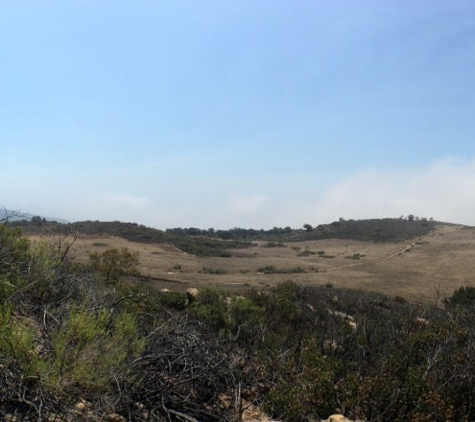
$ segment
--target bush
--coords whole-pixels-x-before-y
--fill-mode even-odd
[[[276,267],[272,265],[267,265],[269,266],[262,267],[258,269],[257,268],[257,272],[267,274],[272,274],[277,273],[277,271]]]
[[[68,318],[56,331],[51,334],[51,358],[38,362],[37,370],[49,389],[62,392],[77,388],[93,391],[103,391],[107,390],[115,385],[115,380],[128,376],[129,370],[126,364],[129,360],[138,356],[145,345],[145,339],[139,337],[135,316],[129,313],[119,312],[115,313],[105,309],[100,309],[93,312],[75,307],[71,311]]]
[[[281,247],[285,247],[287,246],[283,243],[281,242],[268,242],[264,247],[272,248]]]
[[[205,274],[220,275],[227,274],[227,271],[223,269],[218,268],[218,269],[211,268],[207,267],[203,267],[201,271],[201,273]]]
[[[18,287],[24,284],[30,259],[29,252],[30,245],[27,239],[23,237],[20,228],[11,229],[3,222],[0,226],[0,300],[4,299],[14,292]]]
[[[0,306],[0,356],[8,356],[16,361],[22,368],[25,372],[29,373],[32,356],[35,336],[32,328],[27,319],[13,318],[11,305],[4,304]]]
[[[469,286],[463,286],[453,292],[452,296],[445,301],[447,305],[451,306],[472,307],[475,305],[475,287]]]
[[[304,273],[307,271],[299,266],[290,268],[278,269],[272,265],[267,265],[269,266],[262,267],[257,270],[257,272],[267,274],[293,274]]]
[[[229,320],[227,305],[224,300],[225,294],[224,292],[218,289],[210,287],[201,290],[197,300],[190,309],[193,316],[205,322],[215,329],[220,330],[225,330],[228,328]]]
[[[139,254],[136,250],[134,253],[127,248],[116,249],[118,248],[113,248],[107,250],[102,253],[94,252],[89,255],[91,266],[91,268],[102,276],[107,282],[120,280],[118,279],[125,275],[136,275],[140,272],[138,271],[139,259]]]
[[[182,293],[178,292],[168,291],[170,292],[164,291],[166,292],[160,292],[157,296],[159,304],[164,307],[168,309],[181,310],[185,309],[186,301],[186,295]]]

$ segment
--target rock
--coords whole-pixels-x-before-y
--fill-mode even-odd
[[[87,406],[86,402],[84,400],[80,400],[79,402],[75,404],[74,408],[81,411],[84,410]]]
[[[328,419],[321,421],[324,422],[352,422],[351,420],[347,418],[343,415],[339,414],[332,414],[334,415],[330,415]]]
[[[194,299],[198,296],[199,292],[199,290],[195,288],[188,288],[186,291],[186,293],[188,297],[192,297]]]
[[[188,305],[194,302],[196,299],[199,293],[198,289],[194,288],[188,288],[186,291],[186,295],[187,299],[186,301],[186,305]]]

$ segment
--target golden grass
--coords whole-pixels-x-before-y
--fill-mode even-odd
[[[336,239],[290,243],[286,243],[284,247],[266,247],[267,242],[258,242],[251,248],[232,251],[232,258],[198,257],[182,252],[170,245],[137,243],[111,236],[80,236],[72,248],[72,254],[78,262],[88,262],[88,252],[100,252],[113,247],[140,251],[141,275],[150,278],[149,283],[154,287],[181,290],[191,286],[200,288],[206,285],[216,286],[236,291],[255,287],[260,289],[270,287],[287,280],[292,280],[303,285],[325,285],[374,291],[417,301],[436,301],[451,295],[454,290],[463,285],[475,285],[475,229],[458,226],[439,225],[435,232],[408,242],[386,243],[375,243]],[[279,273],[271,274],[258,273],[258,269],[273,265]],[[203,274],[203,268],[218,270],[226,274]],[[29,236],[33,242],[48,237],[42,236]],[[291,269],[302,268],[304,273],[291,274]],[[361,259],[351,259],[356,254],[360,254]]]

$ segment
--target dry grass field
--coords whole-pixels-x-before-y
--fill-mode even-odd
[[[475,228],[439,224],[436,230],[423,237],[404,242],[375,243],[336,239],[284,243],[283,246],[269,247],[267,242],[256,242],[249,248],[232,251],[232,257],[225,258],[211,257],[198,257],[185,253],[170,245],[136,243],[112,236],[81,235],[71,248],[75,261],[87,263],[89,252],[126,247],[134,251],[139,251],[142,281],[157,289],[183,290],[189,287],[215,286],[239,292],[254,287],[260,289],[271,287],[283,281],[291,280],[303,285],[324,285],[380,292],[392,296],[400,296],[412,301],[436,301],[452,294],[454,290],[463,285],[475,285]],[[33,241],[52,238],[44,235],[32,235],[28,237]]]

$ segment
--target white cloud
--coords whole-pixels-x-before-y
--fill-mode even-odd
[[[131,221],[163,229],[180,226],[227,228],[235,227],[270,228],[276,226],[301,227],[305,222],[314,225],[328,223],[342,217],[348,219],[396,217],[411,214],[443,221],[475,225],[475,159],[464,161],[452,158],[444,158],[423,167],[384,170],[368,168],[344,177],[325,188],[316,182],[312,185],[307,182],[298,186],[297,180],[291,185],[274,184],[267,186],[260,183],[258,192],[247,192],[246,187],[229,189],[224,186],[204,186],[199,190],[178,184],[167,189],[163,186],[155,190],[149,189],[148,195],[136,195],[131,188],[126,192],[109,190],[91,191],[84,187],[73,189],[65,187],[51,190],[17,189],[8,195],[4,186],[2,196],[9,199],[2,205],[25,212],[67,219],[71,221],[90,219]]]
[[[260,194],[252,194],[248,195],[241,195],[233,196],[228,199],[228,206],[229,210],[235,215],[246,215],[259,213],[265,206],[269,201],[270,197],[268,195]]]
[[[153,203],[149,198],[125,193],[94,191],[79,194],[75,197],[70,197],[59,204],[56,213],[60,213],[70,220],[83,220],[87,219],[96,220],[117,220],[139,222],[150,221],[149,217],[153,207]]]
[[[347,218],[371,218],[394,217],[411,214],[423,217],[433,217],[437,220],[468,224],[475,224],[475,159],[468,161],[462,161],[451,158],[447,158],[435,162],[425,167],[395,170],[363,170],[342,180],[327,190],[317,202],[315,216],[321,222],[333,221],[341,216]]]

